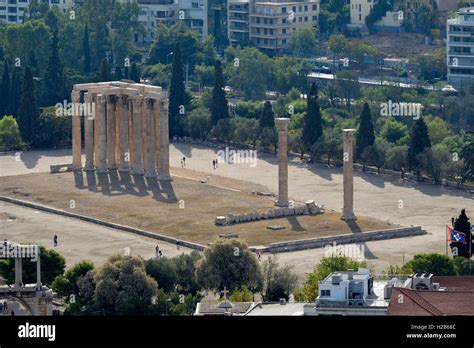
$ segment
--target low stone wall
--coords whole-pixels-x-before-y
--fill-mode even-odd
[[[35,203],[25,201],[5,196],[0,196],[0,201],[6,202],[55,214],[73,218],[96,224],[114,229],[116,229],[159,240],[174,244],[178,244],[185,247],[196,250],[201,251],[205,248],[203,245],[178,239],[153,232],[147,231],[132,227],[119,224],[98,219],[50,207]]]
[[[340,235],[293,241],[272,243],[267,247],[262,249],[263,252],[268,252],[272,253],[285,252],[325,247],[327,245],[333,245],[334,242],[338,245],[346,244],[359,243],[369,241],[399,238],[426,234],[426,231],[423,231],[420,226],[414,226],[412,227],[405,227],[386,230],[380,230],[361,233]]]

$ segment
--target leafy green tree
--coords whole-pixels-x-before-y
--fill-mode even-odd
[[[60,275],[55,278],[50,287],[61,296],[68,296],[72,294],[79,294],[79,289],[78,280],[82,277],[86,276],[86,274],[94,269],[93,263],[89,261],[81,261],[68,270],[66,272],[64,275]]]
[[[158,288],[162,289],[166,292],[170,292],[175,290],[177,281],[176,266],[173,261],[173,260],[166,257],[152,259],[145,261],[145,267],[147,274],[154,278],[158,284]]]
[[[272,58],[272,65],[273,69],[272,73],[272,77],[268,87],[269,89],[283,93],[288,93],[293,88],[301,90],[308,90],[308,81],[307,77],[312,68],[311,64],[306,60],[296,59],[292,57],[284,56],[282,57],[276,57]]]
[[[365,149],[370,146],[373,146],[375,142],[375,136],[371,113],[368,103],[364,103],[363,109],[360,118],[360,124],[358,130],[356,134],[356,156],[359,157],[363,154]]]
[[[431,142],[429,136],[428,129],[423,119],[424,118],[419,118],[416,122],[414,126],[411,134],[410,143],[408,151],[408,163],[410,168],[415,170],[417,174],[417,179],[419,179],[421,170],[420,155],[427,148],[431,148]]]
[[[252,302],[254,297],[253,293],[244,285],[239,289],[234,290],[231,295],[229,299],[232,302]]]
[[[215,65],[214,86],[212,92],[211,117],[211,125],[214,126],[221,120],[229,117],[228,108],[228,104],[224,90],[225,86],[222,69],[221,62],[218,60],[216,60]]]
[[[97,270],[95,274],[95,284],[94,298],[96,309],[100,310],[104,313],[110,315],[136,315],[145,314],[149,309],[152,303],[152,298],[157,294],[157,286],[155,280],[146,274],[145,267],[143,262],[139,257],[119,256],[115,256],[110,258],[106,264]]]
[[[173,258],[174,262],[176,266],[177,282],[177,289],[180,293],[185,294],[191,294],[196,295],[201,289],[197,279],[197,266],[198,262],[201,258],[200,252],[194,251],[189,254],[181,254]]]
[[[39,114],[35,90],[35,85],[31,69],[26,67],[23,80],[21,101],[18,113],[17,121],[20,128],[20,131],[25,142],[30,143],[34,140],[35,134],[35,130],[38,124]]]
[[[236,240],[225,240],[227,241],[218,240],[204,251],[204,259],[201,260],[197,270],[197,276],[198,280],[206,289],[221,290],[225,287],[232,291],[239,288],[244,285],[248,287],[251,291],[257,291],[261,289],[262,283],[262,276],[260,267],[254,255],[243,242]]]
[[[49,106],[54,105],[63,101],[65,92],[63,66],[59,54],[59,42],[58,35],[57,31],[55,31],[52,38],[51,45],[51,55],[49,59],[43,83],[43,88],[42,88],[44,92],[43,96],[42,105]]]
[[[37,123],[33,141],[33,145],[39,147],[56,147],[70,143],[71,139],[71,121],[70,117],[64,117],[64,115],[56,115],[57,111],[55,107],[46,107],[48,108],[43,108]]]
[[[442,177],[446,175],[449,171],[450,167],[453,163],[451,155],[445,146],[441,145],[436,145],[431,148],[426,148],[419,156],[419,161],[421,165],[421,169],[425,171],[433,179],[435,183],[438,183]]]
[[[307,150],[311,152],[311,148],[318,140],[322,136],[323,132],[322,125],[322,118],[318,101],[318,92],[317,87],[315,83],[312,83],[310,91],[307,97],[307,112],[305,113],[303,129],[302,130],[303,142]]]
[[[240,117],[236,117],[232,119],[233,127],[234,131],[232,139],[238,143],[243,144],[250,142],[254,146],[255,146],[260,134],[259,130],[260,130],[259,123],[260,122],[256,119],[251,118],[251,119]]]
[[[333,55],[340,57],[341,56],[346,54],[349,43],[348,39],[344,36],[344,35],[341,34],[337,35],[331,35],[328,41],[329,50],[333,53]]]
[[[89,30],[88,26],[86,23],[84,30],[83,40],[82,44],[83,62],[83,72],[88,75],[91,71],[91,51],[90,47]]]
[[[288,265],[281,267],[275,258],[269,258],[262,264],[263,283],[264,281],[263,299],[266,301],[277,301],[281,298],[289,299],[290,295],[297,286],[297,276],[292,272],[292,267]]]
[[[465,145],[465,146],[461,152],[461,157],[464,161],[465,165],[464,170],[463,180],[465,181],[474,180],[474,140],[469,143]]]
[[[402,269],[402,273],[406,274],[417,273],[421,272],[433,274],[437,276],[445,276],[456,275],[453,260],[446,256],[441,254],[431,253],[433,254],[419,254],[415,255],[413,259],[406,263]]]
[[[7,113],[10,100],[11,85],[10,74],[8,64],[8,63],[5,59],[4,64],[4,66],[1,84],[0,85],[0,116],[4,116]]]
[[[344,256],[330,256],[326,257],[323,257],[320,261],[314,268],[313,272],[309,273],[303,287],[300,297],[296,296],[294,297],[298,300],[308,301],[313,302],[318,295],[318,281],[324,280],[329,275],[333,272],[340,271],[346,271],[350,269],[366,268],[367,264],[365,261],[359,262]]]
[[[64,273],[66,263],[64,257],[54,250],[41,247],[40,257],[41,267],[41,282],[46,285],[50,285],[56,277]],[[4,260],[0,260],[0,275],[5,279],[8,284],[14,284],[15,276],[14,267],[15,263],[14,259],[8,259]],[[23,283],[27,284],[36,283],[37,279],[36,266],[36,262],[23,262]]]
[[[470,260],[463,257],[454,257],[453,259],[454,265],[456,272],[457,275],[472,275],[472,271],[474,268],[474,260]]]
[[[409,134],[408,127],[404,124],[391,118],[383,117],[378,120],[383,120],[383,124],[380,131],[380,136],[390,143],[398,144],[408,137]]]
[[[184,136],[183,125],[183,120],[184,116],[179,112],[186,108],[186,97],[183,74],[183,68],[181,58],[180,44],[176,44],[173,54],[172,75],[169,93],[169,115],[170,137],[177,136]]]
[[[175,292],[171,292],[167,293],[162,289],[158,289],[156,299],[154,304],[150,308],[147,314],[158,316],[187,316],[191,315],[195,312],[196,304],[201,300],[202,296],[198,295],[188,294],[185,296],[181,293]]]
[[[255,48],[247,48],[239,49],[227,48],[226,53],[227,59],[231,58],[228,65],[227,73],[230,78],[228,81],[229,85],[241,91],[246,99],[257,100],[263,100],[272,77],[271,63],[271,59],[259,51]]]
[[[431,143],[433,145],[441,143],[444,139],[452,135],[452,133],[449,128],[449,125],[442,119],[438,117],[430,118],[425,118],[425,122],[428,129],[428,132]]]
[[[316,35],[315,31],[313,27],[309,25],[297,27],[296,31],[292,34],[290,43],[290,47],[294,53],[305,55],[309,55],[313,53],[315,49],[317,44]]]
[[[13,116],[5,116],[2,118],[0,118],[0,149],[3,151],[7,151],[19,149],[24,145],[17,122]]]
[[[403,180],[405,171],[408,165],[407,157],[408,151],[408,145],[403,145],[401,146],[396,146],[392,147],[387,150],[387,154],[386,163],[388,168],[396,170],[401,172],[401,177]]]
[[[206,108],[202,107],[198,107],[189,112],[186,118],[185,123],[185,131],[191,138],[195,139],[206,140],[212,129],[211,122],[210,111]]]

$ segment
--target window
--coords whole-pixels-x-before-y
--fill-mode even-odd
[[[305,23],[306,22],[308,22],[308,18],[306,15],[304,18]]]
[[[359,21],[362,21],[361,16],[361,14],[359,14]]]
[[[199,4],[197,2],[193,2],[192,4],[192,8],[195,9],[199,8]]]
[[[312,5],[312,9],[313,11],[317,11],[317,5]]]
[[[282,41],[282,44],[286,44],[287,42],[286,38],[285,40],[284,38]]]
[[[302,6],[298,6],[298,11],[301,12],[302,12]]]
[[[282,34],[286,34],[286,29],[282,29]]]
[[[330,297],[331,295],[331,291],[329,290],[321,290],[321,296],[324,297]]]
[[[282,13],[286,13],[286,9],[287,11],[286,7],[282,7]]]
[[[308,11],[308,7],[306,4],[304,7],[304,11]]]

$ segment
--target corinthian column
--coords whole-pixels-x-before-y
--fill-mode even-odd
[[[120,159],[120,163],[119,172],[127,172],[130,170],[129,161],[130,161],[129,144],[128,138],[129,134],[129,129],[128,125],[129,121],[128,117],[129,115],[129,103],[128,96],[124,95],[119,98],[118,102],[120,129],[120,139],[119,143]]]
[[[72,170],[82,170],[82,159],[81,161],[82,153],[81,128],[81,115],[77,115],[73,112],[72,119],[72,147],[73,157]],[[71,95],[71,99],[74,106],[73,110],[79,109],[75,107],[80,103],[80,91],[73,91]]]
[[[343,190],[344,200],[343,213],[341,219],[344,220],[356,220],[353,210],[353,134],[355,131],[355,129],[344,129],[343,132]]]
[[[160,142],[161,136],[161,116],[160,108],[161,104],[159,101],[155,101],[155,107],[154,111],[155,115],[155,148],[155,161],[158,173],[159,172],[161,171],[161,146]]]
[[[278,196],[278,200],[277,205],[281,207],[288,207],[289,203],[288,198],[288,150],[287,146],[288,136],[288,128],[289,118],[278,118],[275,120],[278,132]]]
[[[84,114],[84,135],[86,159],[84,169],[86,171],[95,171],[94,164],[94,118],[95,114],[94,105],[94,96],[87,92],[84,96],[85,108],[86,112]]]
[[[146,172],[145,176],[149,178],[156,178],[157,176],[155,158],[155,145],[154,141],[155,119],[155,114],[154,112],[155,100],[148,98],[146,100],[146,154],[147,159],[146,162]]]
[[[169,131],[168,108],[168,99],[164,99],[159,102],[160,104],[160,169],[159,180],[168,181],[173,181],[170,174],[169,155]]]
[[[116,103],[116,96],[112,95],[108,96],[107,105],[107,169],[113,170],[117,169],[116,158],[116,148],[115,150],[116,142],[116,128],[115,119],[116,111],[115,113]]]
[[[133,97],[132,100],[133,134],[133,155],[132,174],[139,175],[143,175],[144,173],[142,162],[142,113],[143,99],[140,97]]]
[[[98,113],[96,117],[98,125],[98,144],[99,160],[97,173],[102,174],[107,172],[107,143],[106,120],[106,97],[102,95],[97,96],[98,109]]]

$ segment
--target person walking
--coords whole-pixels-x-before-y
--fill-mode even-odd
[[[58,245],[58,236],[56,235],[54,235],[53,239],[54,247],[57,247]]]
[[[184,168],[186,165],[186,157],[183,157],[182,160]]]
[[[156,245],[155,250],[155,256],[158,258],[160,255],[160,250],[159,245]]]
[[[213,162],[213,169],[216,169],[216,164],[214,159]]]

